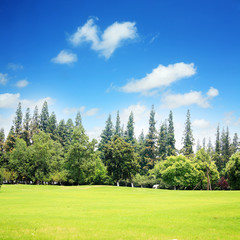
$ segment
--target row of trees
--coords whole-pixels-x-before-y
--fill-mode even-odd
[[[175,139],[173,117],[171,110],[168,118],[160,126],[158,131],[156,127],[155,112],[153,105],[150,113],[148,134],[141,133],[137,140],[134,131],[134,115],[131,111],[125,130],[121,123],[120,116],[118,111],[115,126],[112,122],[111,115],[107,119],[105,127],[101,135],[99,143],[94,139],[90,141],[83,127],[80,112],[78,112],[74,122],[69,118],[66,123],[63,119],[58,124],[55,113],[49,114],[47,102],[44,102],[40,115],[36,107],[31,117],[30,108],[26,110],[24,118],[20,102],[18,106],[12,127],[6,139],[4,135],[4,129],[0,130],[0,181],[10,182],[69,184],[133,184],[141,186],[151,186],[157,183],[164,188],[193,189],[206,189],[217,188],[228,189],[228,181],[233,189],[240,188],[238,172],[240,160],[238,149],[239,144],[237,134],[234,135],[233,141],[230,140],[228,128],[220,134],[219,125],[217,129],[215,147],[210,140],[206,147],[206,142],[204,138],[202,145],[198,142],[196,155],[193,150],[194,141],[191,124],[190,112],[187,113],[183,138],[183,147],[179,151],[175,146]]]

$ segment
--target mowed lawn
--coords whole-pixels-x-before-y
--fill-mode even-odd
[[[6,185],[3,185],[0,191],[0,239],[122,239],[159,239],[164,239],[168,240],[177,239],[187,239],[191,240],[195,239],[214,240],[214,239],[233,240],[240,239],[240,191],[177,191],[134,188],[106,186],[77,186],[73,187],[55,186]]]

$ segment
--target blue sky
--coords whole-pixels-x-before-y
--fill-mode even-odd
[[[76,111],[81,110],[85,127],[90,137],[98,137],[105,123],[107,117],[110,112],[115,123],[116,110],[120,110],[121,120],[125,125],[131,110],[135,113],[136,137],[143,128],[147,134],[149,112],[152,104],[156,107],[157,126],[168,117],[169,110],[173,110],[177,142],[179,148],[187,109],[191,111],[195,139],[206,137],[215,140],[216,127],[218,123],[223,127],[228,125],[231,133],[239,132],[240,118],[238,99],[239,94],[240,36],[240,2],[236,0],[184,1],[177,0],[139,1],[107,1],[47,0],[36,1],[26,0],[19,1],[0,0],[0,126],[8,130],[11,125],[18,101],[22,102],[24,109],[28,106],[32,108],[37,104],[41,107],[42,102],[47,98],[49,105],[49,109],[57,114],[58,120],[76,117]]]

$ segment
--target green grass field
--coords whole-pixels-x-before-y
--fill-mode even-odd
[[[232,240],[240,239],[240,191],[175,191],[133,188],[104,186],[86,186],[72,187],[50,186],[8,185],[3,185],[0,191],[0,239],[124,239],[156,239],[177,240],[187,239],[191,240],[196,239],[213,240],[215,239]]]

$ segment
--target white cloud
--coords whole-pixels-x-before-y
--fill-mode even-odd
[[[182,94],[167,94],[163,97],[162,102],[162,107],[165,107],[173,109],[173,108],[177,108],[183,106],[187,106],[195,104],[203,108],[209,108],[210,106],[209,100],[209,96],[208,94],[211,89],[210,89],[207,94],[207,96],[204,96],[201,91],[192,91],[188,93]],[[212,97],[210,99],[214,97],[212,95]]]
[[[72,44],[76,46],[84,42],[88,42],[91,43],[91,48],[96,51],[97,51],[107,59],[111,56],[116,49],[120,47],[123,42],[128,39],[133,39],[137,37],[137,29],[135,26],[135,22],[126,22],[120,23],[116,22],[111,25],[107,28],[105,30],[100,37],[99,31],[97,26],[94,22],[94,19],[90,18],[86,24],[81,27],[78,27],[77,30],[69,39]]]
[[[23,65],[14,63],[10,63],[7,65],[8,69],[10,69],[15,71],[18,70],[22,70],[23,69]]]
[[[79,112],[77,111],[83,112],[85,110],[85,106],[82,106],[78,108],[67,108],[63,109],[63,113],[66,115],[70,115]]]
[[[21,80],[16,83],[16,85],[18,88],[22,88],[26,87],[29,83],[26,79],[22,80]]]
[[[69,64],[77,61],[78,59],[76,54],[72,53],[67,50],[62,50],[56,57],[51,59],[52,62],[59,64]]]
[[[166,86],[168,86],[172,83],[183,78],[192,76],[197,73],[193,63],[189,64],[188,64],[181,62],[175,64],[171,64],[167,66],[159,65],[157,68],[153,69],[151,73],[147,74],[144,78],[135,80],[135,79],[131,81],[121,88],[124,92],[140,92],[144,93],[147,91],[158,88]]]
[[[14,94],[8,93],[3,93],[5,94],[0,94],[0,109],[3,108],[16,108],[19,102],[20,102],[22,103],[22,107],[25,108],[30,107],[28,108],[34,109],[35,106],[38,106],[39,109],[41,109],[44,102],[45,101],[47,101],[49,105],[53,104],[54,100],[52,98],[48,97],[37,100],[35,100],[21,99],[19,93]]]
[[[193,104],[197,104],[199,106],[203,108],[207,108],[210,106],[206,98],[205,99],[201,92],[202,91],[191,91],[191,92],[183,94],[171,94],[165,95],[163,99],[162,98],[163,106],[164,107],[170,108],[172,109],[177,108],[183,106],[188,106]]]
[[[210,99],[211,98],[215,97],[219,95],[219,91],[215,88],[211,87],[207,93],[207,95]]]
[[[99,110],[99,108],[93,108],[84,113],[84,116],[94,116]]]
[[[0,94],[0,108],[15,108],[20,100],[20,95],[19,93],[15,94],[7,93],[3,93],[5,94]]]
[[[196,119],[198,120],[194,120],[192,124],[194,127],[202,128],[206,128],[210,127],[210,122],[204,119]]]
[[[5,85],[8,81],[8,74],[6,74],[0,73],[0,83],[1,85]]]

